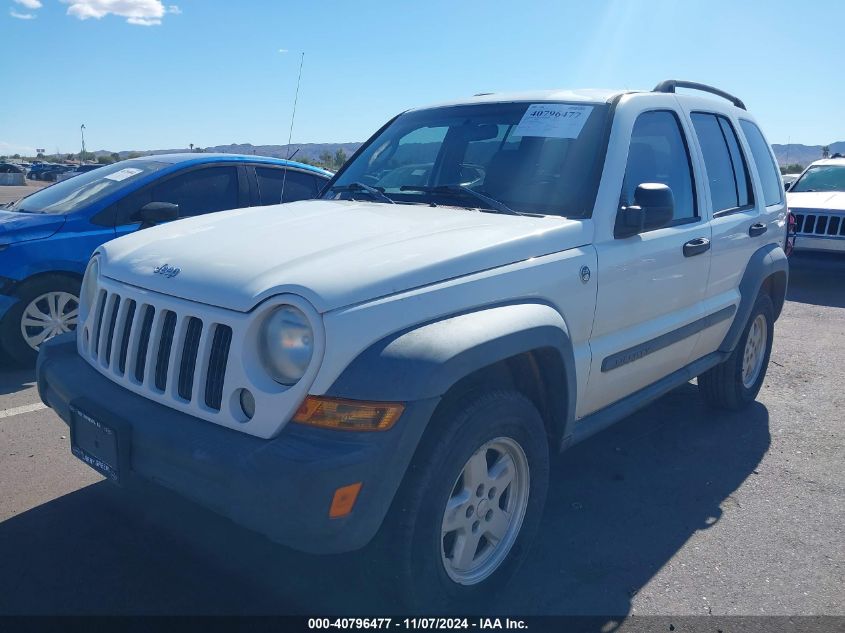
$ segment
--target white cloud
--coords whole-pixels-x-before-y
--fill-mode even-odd
[[[0,154],[5,155],[21,154],[22,155],[35,155],[35,148],[11,143],[3,141],[0,141]]]
[[[278,52],[282,54],[288,53],[288,49],[279,49]]]
[[[21,13],[17,12],[13,9],[10,9],[10,16],[17,19],[24,20],[31,20],[36,18],[36,14],[25,13]]]
[[[182,12],[177,5],[165,6],[161,0],[61,0],[69,5],[67,13],[81,20],[85,20],[91,18],[100,19],[110,14],[126,18],[127,23],[135,25],[147,26],[160,25],[165,14],[178,14]]]
[[[38,9],[42,7],[42,3],[38,0],[13,0],[18,4],[26,8],[27,9],[34,10]]]

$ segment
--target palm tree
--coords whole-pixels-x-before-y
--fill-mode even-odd
[[[191,153],[193,153],[194,144],[192,143],[189,144],[189,145]]]

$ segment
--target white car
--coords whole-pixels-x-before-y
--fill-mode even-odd
[[[790,187],[787,194],[788,205],[796,220],[796,234],[794,247],[796,251],[822,251],[845,253],[845,158],[840,157],[820,160],[812,163]]]
[[[766,373],[775,322],[784,302],[788,276],[785,195],[771,148],[739,99],[698,83],[665,81],[651,91],[558,91],[481,95],[459,102],[407,111],[386,124],[337,173],[318,200],[273,207],[243,209],[194,218],[128,235],[98,248],[84,276],[77,335],[57,337],[42,346],[37,369],[40,397],[70,425],[73,453],[116,483],[162,485],[291,547],[322,554],[371,547],[369,569],[411,605],[441,609],[448,601],[469,605],[502,585],[524,559],[538,526],[549,485],[549,455],[579,442],[694,377],[707,404],[737,410],[755,399]],[[676,87],[706,90],[728,101],[674,93]]]

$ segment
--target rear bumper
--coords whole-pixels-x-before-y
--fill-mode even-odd
[[[408,403],[400,420],[387,432],[360,433],[323,430],[288,424],[276,438],[265,440],[216,425],[176,411],[121,388],[94,370],[78,355],[73,334],[54,338],[43,345],[38,359],[37,378],[40,396],[68,425],[72,423],[71,407],[79,409],[132,440],[120,480],[127,485],[158,484],[292,548],[313,553],[332,553],[355,550],[365,546],[379,529],[438,399]],[[352,513],[332,520],[327,516],[335,489],[356,482],[363,484]]]

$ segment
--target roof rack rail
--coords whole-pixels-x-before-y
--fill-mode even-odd
[[[714,87],[704,84],[695,82],[680,80],[664,80],[655,86],[652,92],[675,93],[677,88],[684,88],[697,90],[710,93],[724,98],[743,110],[747,110],[745,104],[738,98],[726,92]]]

